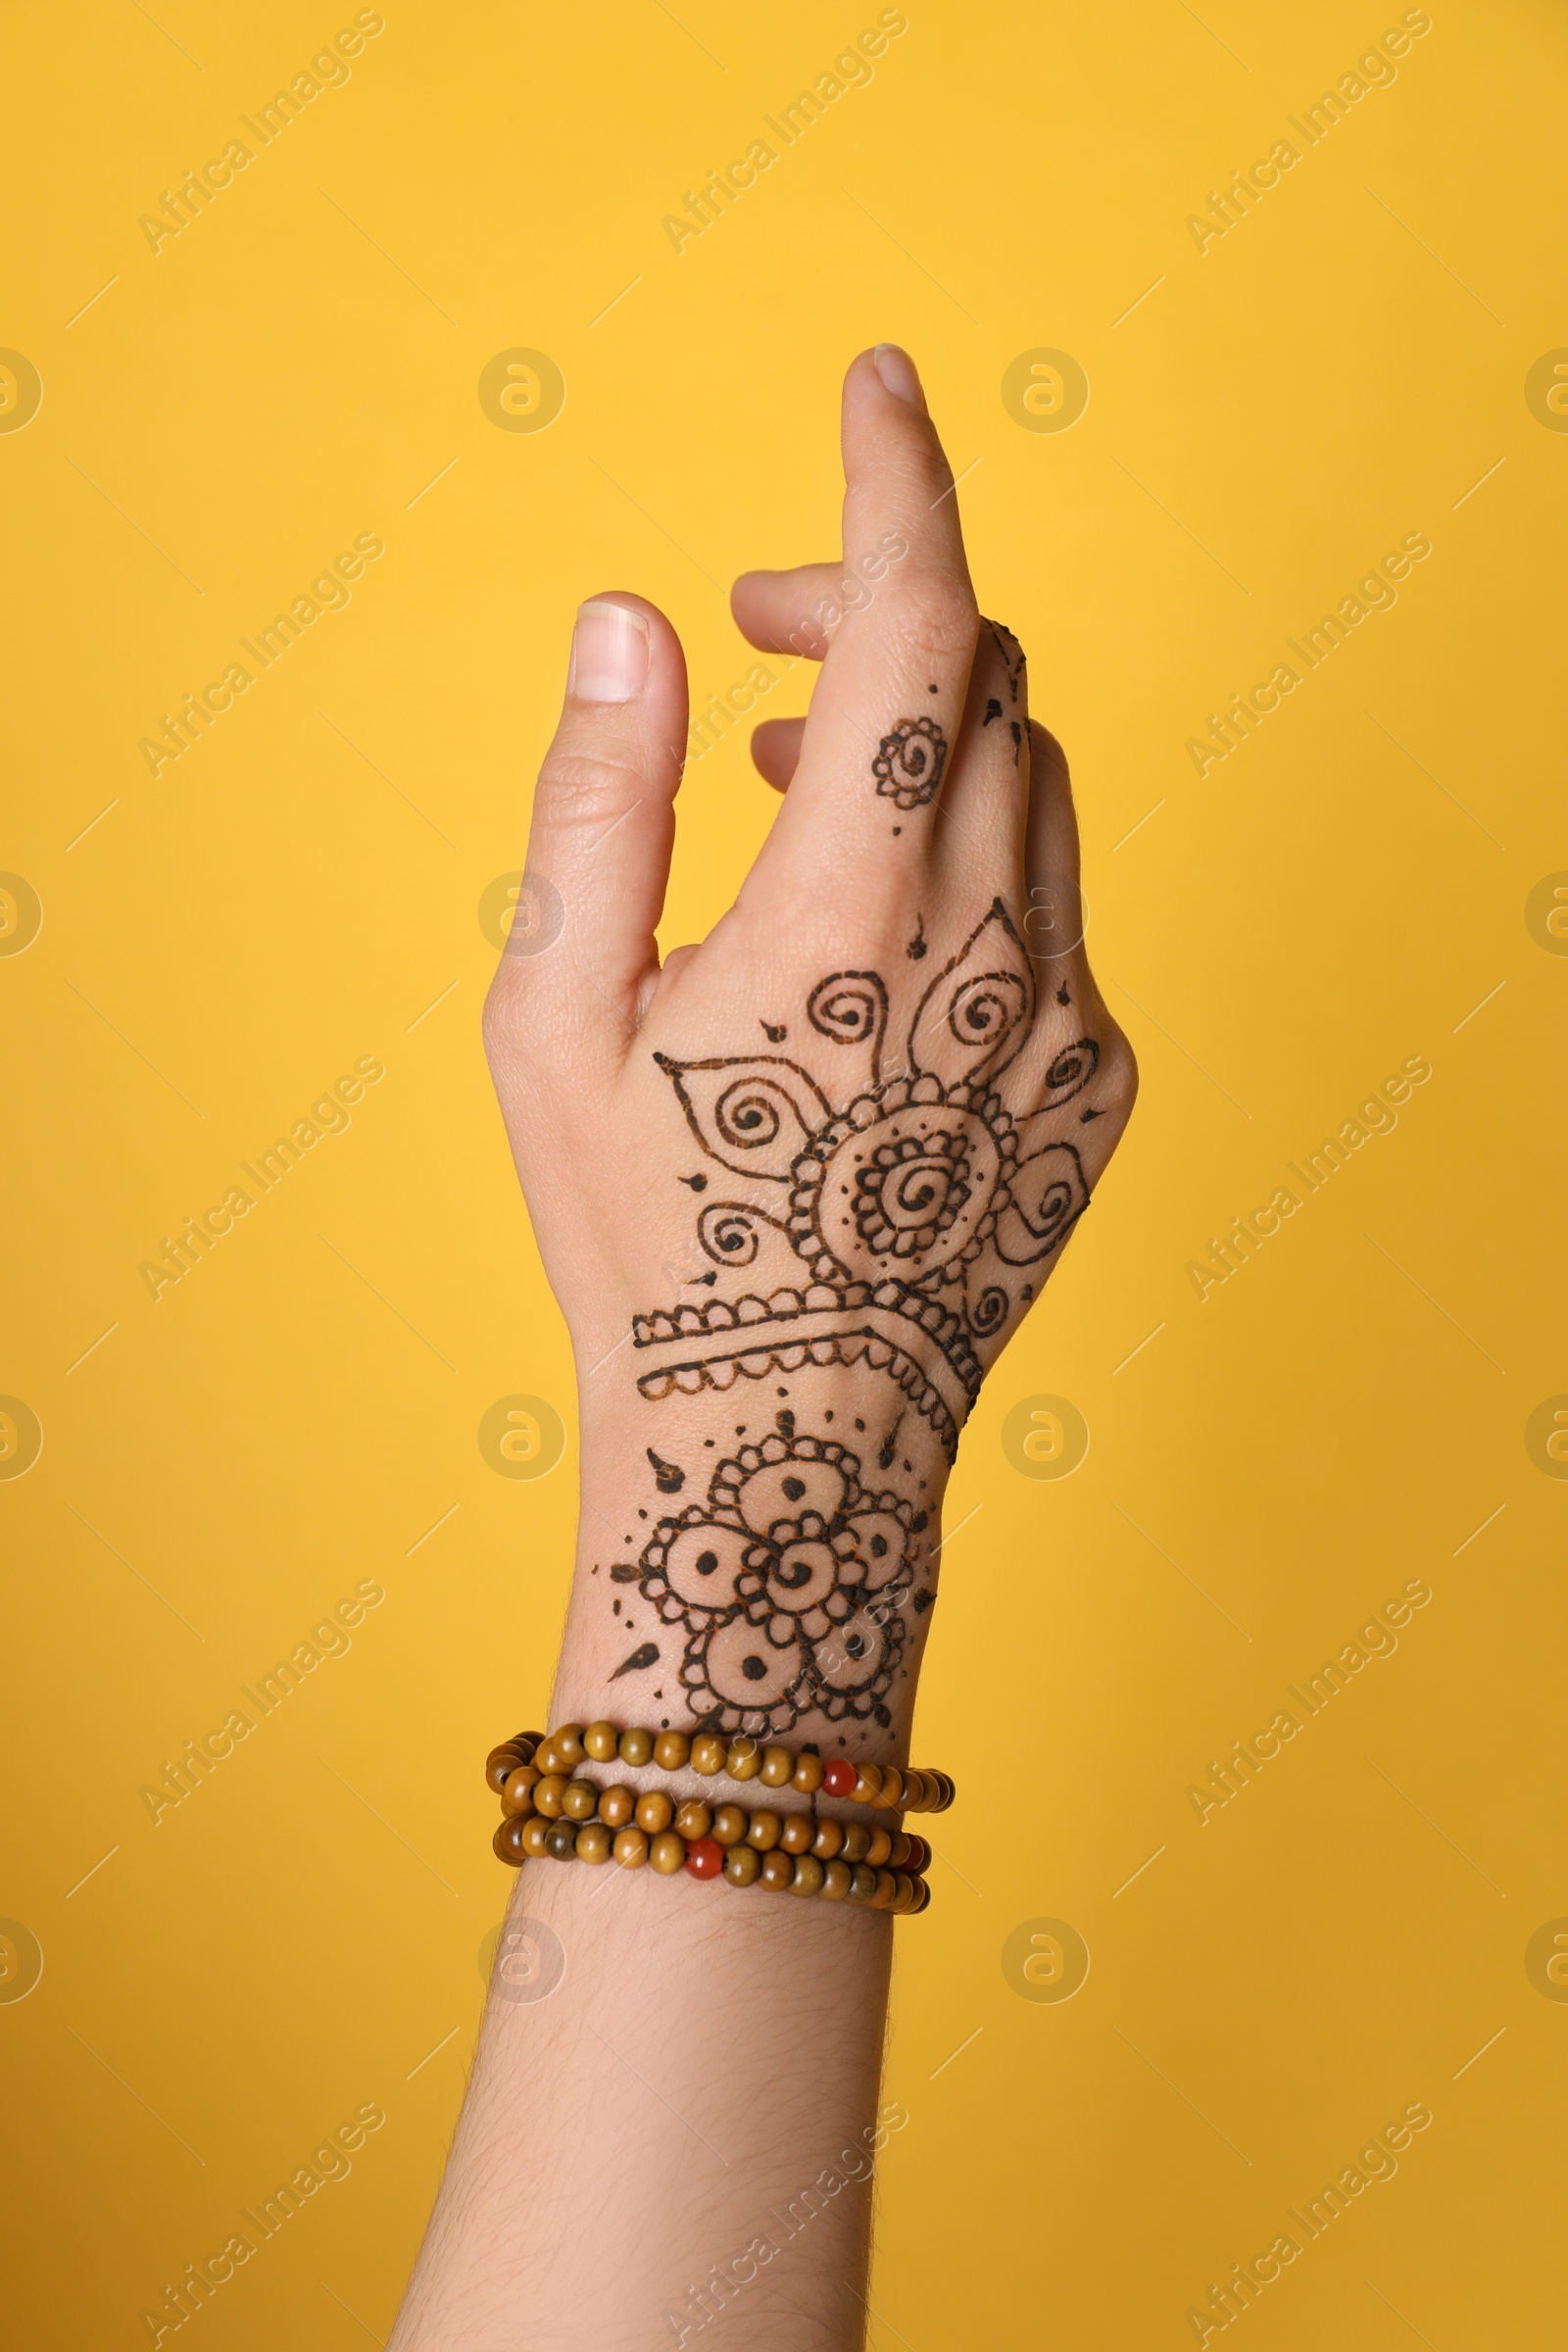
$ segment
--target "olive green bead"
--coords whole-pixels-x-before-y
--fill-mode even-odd
[[[571,1772],[586,1758],[582,1738],[583,1727],[576,1724],[567,1724],[557,1729],[551,1736],[551,1744],[562,1766]]]
[[[825,1874],[823,1864],[809,1853],[802,1853],[794,1858],[793,1877],[790,1890],[797,1895],[805,1897],[815,1896],[822,1888]]]
[[[610,1860],[612,1849],[612,1833],[604,1824],[594,1821],[585,1824],[577,1830],[574,1848],[577,1859],[593,1865],[602,1865]]]
[[[723,1740],[713,1734],[700,1734],[691,1740],[689,1763],[692,1769],[705,1777],[714,1775],[723,1769],[727,1746]]]
[[[526,1858],[543,1858],[547,1852],[547,1840],[554,1825],[548,1820],[537,1814],[523,1821],[519,1840],[522,1852]]]
[[[613,1859],[620,1867],[630,1869],[646,1865],[649,1856],[650,1842],[647,1833],[634,1826],[628,1826],[620,1830],[614,1837],[612,1850]]]
[[[752,1886],[761,1874],[761,1858],[756,1849],[746,1844],[736,1844],[726,1854],[723,1866],[723,1875],[733,1885],[740,1886]]]
[[[539,1813],[553,1820],[561,1817],[567,1781],[560,1774],[546,1774],[534,1784],[533,1792],[535,1807]]]
[[[755,1739],[744,1737],[732,1741],[726,1753],[725,1770],[728,1777],[740,1781],[746,1781],[756,1777],[761,1768],[762,1750]]]
[[[750,1817],[745,1807],[732,1803],[723,1803],[714,1810],[709,1834],[721,1845],[727,1848],[737,1846],[747,1838]]]
[[[782,1746],[770,1745],[763,1752],[759,1777],[764,1787],[778,1788],[787,1786],[793,1774],[795,1760],[792,1752]]]
[[[673,1771],[686,1767],[690,1751],[690,1739],[685,1733],[674,1731],[666,1731],[660,1734],[654,1743],[654,1760],[661,1770]]]
[[[712,1818],[712,1809],[700,1799],[690,1799],[681,1803],[676,1811],[673,1825],[677,1833],[689,1842],[706,1838],[710,1835]]]
[[[545,1846],[547,1853],[557,1860],[568,1861],[574,1858],[577,1827],[568,1820],[559,1819],[551,1824],[546,1834]]]
[[[846,1825],[834,1818],[824,1816],[816,1819],[813,1838],[809,1850],[825,1863],[840,1854],[844,1841]]]
[[[751,1813],[748,1831],[748,1840],[754,1848],[766,1853],[778,1845],[782,1826],[778,1815],[765,1810],[759,1810]]]
[[[766,1888],[776,1891],[785,1891],[793,1885],[795,1866],[795,1860],[775,1848],[762,1854],[760,1882]]]
[[[579,1824],[592,1820],[597,1810],[600,1792],[594,1784],[573,1779],[563,1791],[561,1809],[563,1817]]]
[[[654,1749],[654,1736],[645,1729],[632,1727],[621,1733],[618,1742],[619,1758],[634,1770],[644,1767],[652,1760]]]
[[[823,1899],[839,1901],[845,1899],[851,1888],[853,1874],[850,1865],[837,1858],[827,1861],[823,1866],[823,1879],[821,1893]]]
[[[861,1861],[854,1866],[848,1895],[852,1901],[862,1904],[870,1903],[877,1890],[877,1879],[875,1871]]]
[[[653,1838],[649,1858],[653,1869],[661,1875],[672,1875],[683,1867],[686,1854],[685,1840],[675,1834],[667,1831]]]
[[[637,1799],[635,1791],[621,1783],[601,1790],[598,1802],[598,1818],[612,1830],[618,1831],[633,1821]]]
[[[813,1794],[821,1786],[823,1770],[822,1758],[815,1750],[807,1749],[797,1756],[789,1785],[797,1793]]]
[[[582,1736],[582,1742],[586,1756],[592,1760],[602,1764],[613,1761],[617,1757],[619,1735],[616,1727],[605,1720],[598,1720],[587,1727]]]

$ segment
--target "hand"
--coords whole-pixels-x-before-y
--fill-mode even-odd
[[[735,905],[701,946],[676,948],[661,969],[654,936],[667,877],[687,710],[682,649],[668,621],[642,599],[617,592],[581,608],[563,719],[539,777],[528,857],[534,926],[514,933],[486,1004],[486,1047],[541,1251],[574,1342],[583,1412],[585,1544],[564,1675],[574,1705],[777,1736],[799,1723],[862,1751],[906,1708],[934,1584],[937,1511],[960,1429],[984,1375],[1038,1298],[1125,1127],[1137,1084],[1133,1056],[1093,983],[1080,931],[1077,833],[1061,749],[1027,713],[1023,652],[1007,630],[977,613],[951,475],[907,356],[884,346],[853,363],[844,389],[843,562],[743,576],[732,596],[736,619],[756,647],[822,657],[808,718],[761,725],[753,752],[784,805]]]

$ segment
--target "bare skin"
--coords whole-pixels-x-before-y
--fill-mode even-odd
[[[582,1506],[575,1577],[551,1718],[748,1735],[857,1761],[907,1763],[917,1675],[939,1587],[942,1498],[962,1421],[984,1375],[1040,1295],[1131,1114],[1136,1068],[1090,974],[1076,919],[1079,849],[1064,758],[1027,711],[1022,650],[975,606],[949,471],[908,357],[887,346],[855,361],[844,386],[844,556],[838,562],[741,577],[732,607],[752,644],[822,659],[808,718],[760,726],[753,755],[784,805],[735,905],[703,943],[657,956],[688,708],[679,639],[652,605],[618,590],[582,608],[562,723],[539,777],[528,855],[530,910],[489,992],[486,1046],[535,1233],[575,1348],[581,1414]],[[523,1864],[512,1914],[549,1998],[492,1996],[445,2180],[393,2340],[394,2349],[687,2345],[724,2311],[752,2352],[860,2344],[874,2155],[899,2119],[877,2099],[894,1921],[864,1905],[545,1859]],[[715,1799],[715,1783],[617,1766],[594,1777]],[[867,1818],[845,1800],[821,1800],[819,1814]]]

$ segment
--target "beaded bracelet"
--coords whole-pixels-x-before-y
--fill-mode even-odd
[[[722,1772],[735,1781],[760,1780],[764,1787],[810,1794],[818,1791],[872,1806],[911,1811],[945,1811],[955,1799],[955,1783],[942,1772],[868,1763],[858,1766],[845,1757],[824,1761],[812,1745],[796,1752],[747,1737],[727,1740],[709,1733],[654,1732],[639,1728],[618,1729],[606,1720],[585,1726],[567,1723],[549,1735],[525,1732],[492,1752],[486,1775],[498,1792],[507,1775],[495,1776],[501,1759],[515,1749],[514,1763],[534,1763],[542,1775],[568,1774],[586,1759],[606,1764],[617,1759],[635,1769],[652,1763],[668,1772],[688,1767],[706,1777]]]
[[[834,1900],[847,1899],[896,1913],[917,1914],[929,1904],[930,1845],[913,1833],[849,1823],[808,1812],[777,1813],[693,1799],[678,1804],[662,1789],[639,1793],[621,1784],[603,1788],[574,1775],[585,1760],[717,1774],[809,1794],[821,1790],[874,1807],[943,1810],[954,1800],[954,1783],[944,1774],[822,1759],[813,1746],[793,1752],[746,1739],[726,1742],[713,1735],[624,1730],[601,1720],[585,1727],[569,1723],[549,1735],[524,1731],[489,1753],[486,1782],[502,1797],[504,1817],[493,1842],[498,1858],[515,1867],[527,1858],[572,1859],[688,1875]]]

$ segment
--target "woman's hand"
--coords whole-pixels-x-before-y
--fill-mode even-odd
[[[1077,829],[1060,747],[1028,713],[1023,653],[1006,628],[980,616],[966,566],[952,477],[907,356],[885,345],[851,367],[844,389],[843,561],[742,577],[734,613],[755,646],[822,658],[808,717],[760,726],[753,752],[785,803],[736,903],[702,945],[657,956],[687,715],[684,658],[669,622],[635,595],[597,598],[579,612],[564,711],[535,797],[524,909],[487,1002],[487,1049],[537,1238],[577,1352],[584,1448],[584,1552],[563,1678],[569,1706],[775,1737],[792,1729],[862,1755],[902,1740],[935,1576],[938,1505],[960,1429],[985,1374],[1039,1297],[1125,1127],[1137,1084],[1132,1054],[1093,983],[1080,931]]]

